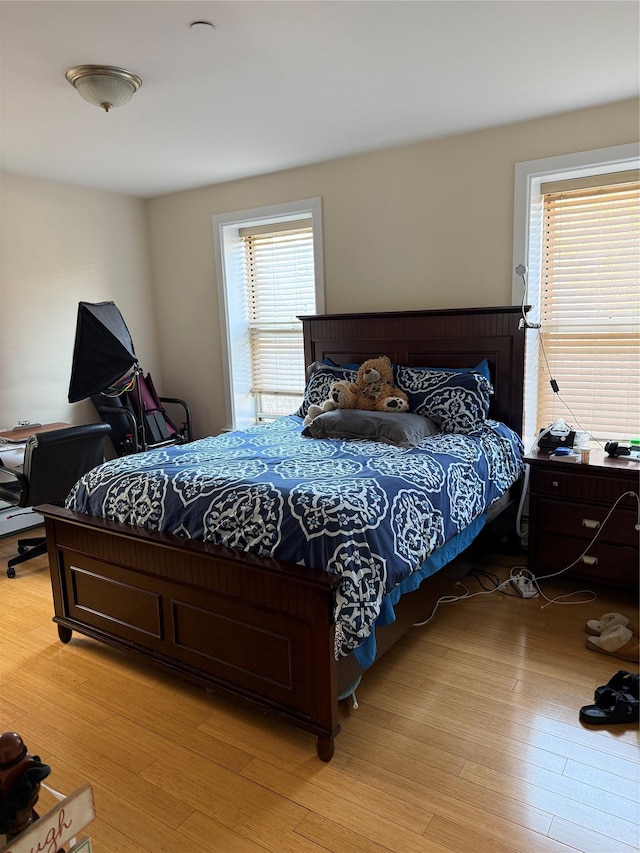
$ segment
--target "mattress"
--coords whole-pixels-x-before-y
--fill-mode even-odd
[[[300,417],[291,414],[268,424],[111,460],[89,472],[75,486],[65,503],[69,509],[183,537],[196,539],[331,572],[341,577],[334,604],[337,659],[359,649],[365,662],[370,656],[374,627],[392,619],[394,600],[453,555],[480,531],[488,510],[516,481],[522,469],[522,442],[506,425],[487,419],[473,434],[436,434],[423,439],[417,447],[400,447],[377,441],[305,438]]]

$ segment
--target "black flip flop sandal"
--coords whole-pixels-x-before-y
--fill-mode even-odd
[[[598,703],[599,698],[605,690],[610,689],[624,693],[629,694],[637,699],[639,698],[640,690],[640,674],[620,670],[608,681],[606,685],[600,686],[595,689],[594,698],[595,702]]]
[[[589,725],[605,725],[637,722],[640,717],[640,703],[638,699],[630,694],[606,688],[597,700],[597,704],[585,706],[580,709],[579,716],[582,722]]]

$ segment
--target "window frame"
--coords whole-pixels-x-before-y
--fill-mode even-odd
[[[512,299],[512,304],[518,305],[524,302],[532,306],[527,318],[532,325],[540,322],[541,283],[542,221],[543,198],[540,188],[543,183],[597,175],[611,174],[640,167],[640,143],[631,143],[623,145],[516,163],[515,168]],[[537,329],[526,329],[524,406],[523,419],[523,440],[526,450],[533,448],[537,434],[537,394],[539,342]],[[514,271],[520,263],[527,267],[527,292],[523,294],[523,279]]]
[[[226,418],[227,429],[245,428],[256,423],[256,410],[251,388],[248,329],[242,301],[244,290],[244,251],[240,235],[240,228],[260,226],[304,219],[310,219],[313,233],[316,314],[325,313],[324,265],[321,197],[315,197],[291,202],[214,215],[212,219],[216,274],[218,288]]]

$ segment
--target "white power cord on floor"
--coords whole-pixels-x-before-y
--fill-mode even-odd
[[[637,504],[637,513],[636,530],[640,532],[640,495],[632,491],[627,491],[620,495],[611,507],[594,535],[580,555],[570,564],[555,572],[540,576],[536,576],[525,566],[513,566],[507,579],[499,584],[493,589],[472,593],[462,584],[458,582],[465,590],[464,594],[458,596],[448,595],[440,597],[436,602],[430,615],[427,619],[414,623],[414,627],[420,627],[426,625],[433,619],[440,604],[449,603],[466,600],[481,595],[487,595],[496,592],[501,592],[505,593],[508,588],[513,587],[517,590],[518,595],[523,598],[531,598],[540,595],[547,603],[540,606],[542,610],[552,603],[567,604],[585,604],[597,599],[597,594],[592,590],[587,589],[574,591],[560,595],[550,599],[546,596],[539,585],[540,581],[556,577],[564,573],[580,562],[599,537],[612,514],[620,502],[627,497],[635,497]],[[576,595],[589,595],[589,598],[583,598],[578,601],[572,601],[564,600]]]
[[[420,627],[425,625],[433,619],[440,604],[449,603],[469,599],[481,595],[486,595],[491,594],[499,590],[499,586],[490,590],[485,590],[475,593],[470,593],[468,589],[460,582],[456,583],[465,589],[465,593],[459,596],[450,595],[441,597],[437,600],[429,617],[422,621],[413,623],[413,627]]]

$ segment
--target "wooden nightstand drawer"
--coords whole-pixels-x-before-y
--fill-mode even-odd
[[[557,463],[532,472],[531,491],[549,496],[560,498],[575,499],[612,506],[623,493],[629,490],[629,484],[614,475],[599,474],[595,477],[589,466],[584,466],[574,463]],[[635,500],[631,497],[627,497],[618,505],[623,508],[636,508]]]
[[[637,587],[639,569],[637,548],[623,547],[597,541],[587,549],[587,553],[566,574],[600,583],[607,583],[618,586]],[[586,544],[583,540],[556,534],[541,534],[538,540],[536,566],[531,568],[539,575],[548,572],[557,571],[571,565],[583,552]]]
[[[570,503],[540,498],[537,505],[537,516],[539,528],[542,533],[555,533],[588,541],[596,535],[608,513],[610,508],[597,505]],[[637,516],[634,512],[617,508],[608,519],[596,541],[638,548],[639,534],[635,527]]]

